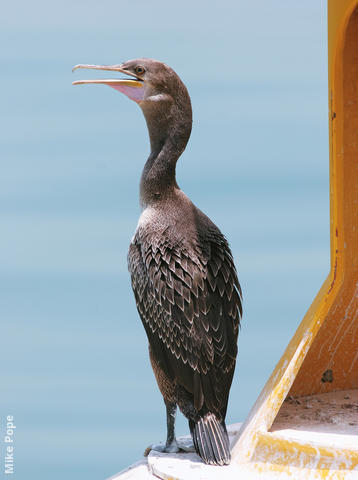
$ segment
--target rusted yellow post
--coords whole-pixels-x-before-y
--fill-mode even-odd
[[[323,394],[328,392],[358,389],[358,0],[328,0],[329,107],[330,151],[331,271],[247,418],[233,449],[234,462],[247,465],[260,472],[267,471],[293,474],[293,478],[350,478],[358,473],[358,432],[350,437],[352,441],[337,447],[328,428],[325,435],[313,440],[308,428],[306,439],[303,433],[297,439],[294,434],[295,426],[290,427],[291,437],[270,430],[287,396],[299,397]]]

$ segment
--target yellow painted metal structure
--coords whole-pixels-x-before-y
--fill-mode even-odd
[[[247,418],[232,451],[233,461],[240,465],[245,464],[258,472],[266,472],[292,478],[322,478],[339,479],[358,478],[358,435],[352,440],[353,448],[338,448],[326,442],[313,444],[308,437],[305,441],[276,436],[270,429],[287,395],[296,397],[339,390],[358,389],[358,0],[328,0],[329,111],[330,147],[330,203],[331,271]]]

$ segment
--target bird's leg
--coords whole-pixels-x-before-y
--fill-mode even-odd
[[[167,437],[165,449],[164,451],[173,453],[182,452],[195,452],[195,449],[191,439],[189,441],[183,439],[178,441],[175,436],[175,423],[177,407],[176,403],[166,403],[167,417]]]
[[[175,436],[175,423],[177,407],[176,403],[165,402],[166,406],[167,424],[167,437],[165,449],[166,452],[178,452],[179,450]]]
[[[167,402],[165,401],[166,408],[167,428],[167,439],[165,445],[162,443],[158,444],[154,444],[149,447],[145,450],[144,455],[147,456],[151,450],[168,453],[176,453],[180,451],[176,441],[175,434],[175,422],[177,406],[176,403]]]
[[[163,443],[159,444],[154,444],[149,447],[145,450],[144,455],[147,456],[151,450],[156,451],[167,453],[192,452],[196,451],[195,450],[191,440],[177,442],[175,435],[175,423],[177,407],[176,403],[165,402],[166,407],[167,423],[167,439],[165,445]]]

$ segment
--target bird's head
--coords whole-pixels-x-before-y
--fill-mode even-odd
[[[152,153],[156,153],[170,136],[177,147],[179,156],[184,149],[190,135],[192,120],[192,114],[190,98],[185,86],[177,74],[168,65],[153,59],[143,58],[132,60],[116,65],[92,65],[80,64],[75,66],[72,70],[83,69],[90,69],[103,70],[125,74],[127,78],[98,79],[94,80],[81,80],[73,82],[73,85],[86,84],[102,84],[107,85],[123,93],[129,98],[137,103],[142,109],[146,119],[151,141]]]
[[[107,79],[85,80],[74,81],[72,85],[85,84],[102,84],[107,85],[123,93],[132,100],[144,107],[144,103],[163,101],[175,101],[177,96],[182,93],[184,85],[177,74],[167,65],[154,59],[142,58],[128,61],[118,65],[92,65],[80,64],[73,67],[73,71],[79,69],[90,69],[103,70],[122,73],[128,76],[126,79]]]

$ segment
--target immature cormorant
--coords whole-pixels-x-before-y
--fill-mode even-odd
[[[186,146],[191,132],[192,114],[190,98],[186,88],[176,73],[166,65],[153,59],[138,59],[112,66],[78,65],[74,68],[92,68],[124,73],[132,77],[125,79],[95,80],[78,81],[73,83],[103,83],[121,91],[140,106],[146,119],[150,138],[151,152],[143,170],[140,185],[140,199],[143,209],[136,231],[129,248],[128,261],[137,307],[149,340],[149,355],[159,388],[163,396],[167,412],[167,441],[162,450],[168,452],[178,451],[174,430],[175,416],[177,405],[188,419],[195,449],[199,456],[208,464],[222,465],[230,463],[229,442],[225,424],[228,397],[236,362],[238,329],[242,312],[240,288],[230,248],[224,236],[211,220],[193,204],[177,185],[175,173],[176,163]]]

